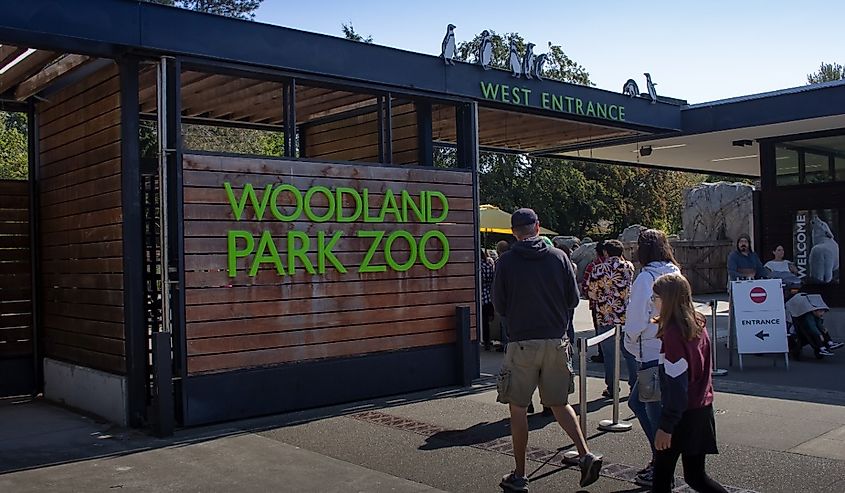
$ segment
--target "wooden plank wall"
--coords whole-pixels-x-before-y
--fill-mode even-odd
[[[47,357],[119,374],[125,373],[123,311],[120,100],[118,70],[114,64],[50,97],[49,101],[39,105],[41,266],[43,273],[43,332]]]
[[[336,161],[379,162],[377,111],[364,114],[326,123],[304,126],[305,150],[305,157]],[[392,129],[393,164],[413,164],[418,162],[417,118],[413,103],[393,106]]]
[[[29,181],[0,180],[0,359],[31,356],[34,352],[32,327],[30,227],[29,220]]]
[[[471,305],[474,313],[475,263],[471,173],[454,171],[296,162],[280,160],[188,155],[184,157],[184,211],[186,302],[188,372],[192,374],[364,354],[374,352],[451,343],[455,341],[455,305]],[[312,186],[368,188],[379,207],[386,189],[416,191],[439,190],[449,198],[448,224],[392,223],[279,222],[271,217],[257,222],[251,206],[247,206],[243,220],[236,221],[222,184],[229,181],[239,198],[242,185],[250,182],[261,194],[265,185],[285,182],[303,190]],[[227,231],[235,229],[259,233],[270,230],[287,267],[285,235],[291,229],[307,232],[315,246],[318,231],[345,231],[334,252],[349,271],[344,275],[331,268],[324,274],[311,275],[300,268],[295,274],[282,277],[266,263],[254,278],[244,273],[252,259],[238,259],[239,274],[233,279],[227,275]],[[373,240],[355,237],[355,230],[387,230],[406,229],[418,238],[427,230],[438,229],[448,237],[451,249],[450,261],[441,269],[433,272],[418,264],[406,272],[358,273],[357,268]],[[399,263],[407,259],[409,246],[400,239],[395,247]],[[435,261],[441,257],[438,241],[429,243],[430,258]],[[385,265],[383,253],[376,255],[373,264]]]

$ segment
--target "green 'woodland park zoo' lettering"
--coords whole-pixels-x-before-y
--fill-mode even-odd
[[[603,103],[592,101],[585,101],[579,98],[545,92],[540,92],[536,102],[532,96],[532,90],[520,87],[514,87],[504,84],[496,84],[480,81],[482,98],[490,100],[515,105],[530,107],[537,107],[548,110],[616,121],[625,121],[625,106]]]
[[[289,184],[268,184],[259,192],[250,183],[244,184],[238,197],[229,182],[224,182],[224,189],[236,221],[246,220],[292,222],[304,218],[313,223],[335,222],[342,223],[384,223],[387,217],[398,223],[421,223],[436,224],[445,221],[449,212],[448,200],[442,192],[430,190],[420,192],[415,196],[402,189],[398,194],[387,188],[379,205],[372,204],[371,192],[365,187],[361,191],[346,187],[329,188],[322,186],[312,186],[304,192]],[[239,259],[250,259],[247,274],[253,278],[266,263],[273,268],[279,276],[294,275],[298,267],[310,274],[325,274],[329,266],[341,273],[348,273],[347,269],[335,254],[334,249],[344,235],[343,230],[330,233],[317,231],[316,251],[307,232],[293,229],[287,232],[280,243],[285,246],[283,256],[271,232],[265,229],[258,236],[247,230],[230,230],[227,234],[227,269],[229,277],[237,277]],[[398,272],[407,271],[419,262],[429,270],[439,270],[448,262],[450,251],[448,238],[439,230],[428,230],[418,240],[409,232],[401,229],[390,232],[377,230],[355,231],[355,237],[372,239],[365,256],[356,270],[360,273],[386,272],[388,268]],[[397,242],[408,246],[408,258],[401,262],[397,261],[394,246]],[[440,243],[440,257],[433,261],[427,248],[432,239]],[[372,265],[373,258],[381,250],[388,265]],[[307,254],[316,253],[316,265]],[[247,205],[251,206],[252,214],[247,214]]]

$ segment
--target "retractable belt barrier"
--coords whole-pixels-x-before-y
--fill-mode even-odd
[[[578,338],[579,354],[579,416],[581,429],[586,431],[587,423],[587,377],[586,373],[587,361],[586,357],[588,348],[595,346],[612,337],[614,338],[614,374],[613,399],[613,420],[602,420],[597,428],[602,431],[619,432],[629,431],[632,427],[631,423],[620,421],[619,416],[619,386],[621,362],[620,340],[622,332],[621,326],[616,325],[614,329],[591,338]]]

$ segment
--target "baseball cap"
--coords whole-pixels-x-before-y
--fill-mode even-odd
[[[536,224],[538,221],[538,216],[532,209],[528,208],[520,208],[512,214],[511,219],[511,223],[512,227],[516,227]]]

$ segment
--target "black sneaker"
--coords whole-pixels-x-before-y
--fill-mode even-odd
[[[607,398],[611,398],[613,397],[613,393],[609,389],[605,389],[602,393],[602,397]]]
[[[639,486],[648,488],[652,487],[654,471],[653,469],[653,465],[650,464],[647,468],[638,473],[635,479],[635,483]]]
[[[831,350],[835,350],[845,346],[845,343],[831,340],[828,344],[828,349]]]
[[[527,408],[527,414],[533,414],[535,411],[533,404],[534,403],[530,404],[529,404]]]
[[[653,462],[654,461],[650,461],[648,465],[644,468],[638,471],[636,475],[640,475],[645,473],[648,471],[653,470],[654,465]]]
[[[524,493],[528,493],[529,489],[528,486],[529,482],[527,478],[523,476],[518,476],[513,472],[504,476],[503,477],[500,486],[503,490],[507,491]]]
[[[580,486],[585,487],[597,481],[599,477],[603,462],[603,457],[592,453],[588,453],[580,459],[579,463],[581,474]]]
[[[829,350],[829,349],[825,347],[821,347],[818,351],[818,354],[824,356],[832,356],[835,354]]]

